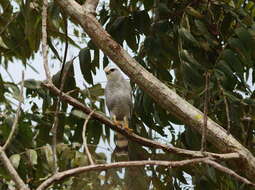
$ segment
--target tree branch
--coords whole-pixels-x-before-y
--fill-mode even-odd
[[[216,169],[225,173],[231,176],[232,176],[237,179],[241,182],[246,184],[251,185],[255,187],[255,184],[251,182],[245,178],[237,174],[237,173],[230,169],[221,165],[218,163],[212,160],[208,160],[210,159],[204,161],[204,162],[210,165]]]
[[[56,146],[57,146],[57,135],[59,120],[59,116],[60,102],[60,98],[61,98],[64,86],[68,73],[70,67],[73,63],[73,62],[76,57],[73,58],[73,59],[66,63],[64,62],[63,63],[60,73],[59,81],[60,87],[60,93],[58,97],[57,98],[56,108],[54,114],[54,119],[53,126],[51,130],[52,134],[53,134],[52,138],[52,142],[53,160],[54,166],[53,170],[55,174],[58,170],[58,162]],[[54,85],[50,82],[48,82],[48,83]],[[64,61],[65,61],[66,58],[64,58]],[[66,57],[66,54],[65,55]]]
[[[218,85],[223,97],[224,102],[225,106],[226,115],[227,119],[227,132],[229,135],[230,131],[231,123],[229,112],[229,108],[227,99],[225,95],[224,90],[220,82],[220,80],[217,80]]]
[[[245,178],[237,174],[232,170],[221,165],[209,159],[220,159],[224,160],[241,158],[238,153],[218,154],[214,153],[197,151],[192,151],[173,147],[153,141],[139,136],[133,133],[130,133],[123,129],[122,127],[114,125],[114,123],[110,120],[101,114],[96,112],[85,106],[81,103],[75,99],[69,96],[64,93],[61,94],[61,99],[76,107],[80,109],[89,115],[84,124],[85,128],[90,117],[91,116],[100,121],[110,126],[112,129],[117,131],[134,141],[146,146],[156,148],[160,148],[168,152],[175,153],[188,156],[197,157],[197,159],[206,159],[204,162],[212,166],[217,169],[226,173],[238,179],[238,180],[247,184],[255,186],[254,184]],[[61,91],[59,90],[52,84],[47,83],[42,85],[51,90],[51,92],[55,93],[56,95],[60,95]],[[51,181],[50,178],[44,182],[37,188],[40,189],[40,188],[44,189],[54,182],[55,180]],[[74,170],[78,172],[89,171],[88,166],[84,169],[75,168],[71,170]],[[58,180],[62,179],[65,175],[62,177],[57,174],[52,176]],[[67,176],[72,176],[76,174],[76,172],[72,173],[72,172],[69,173],[67,169]],[[90,163],[94,166],[99,166],[100,165],[95,165],[91,157]],[[84,136],[83,137],[83,142],[87,142]],[[111,163],[109,167],[115,167]],[[97,167],[90,170],[98,170]],[[87,155],[90,155],[90,153],[86,151]],[[83,129],[83,136],[85,133]],[[154,164],[157,165],[162,165],[160,164]],[[106,168],[100,168],[103,169],[108,169]],[[118,164],[117,162],[113,164]]]
[[[48,82],[51,81],[51,76],[50,71],[48,65],[48,53],[47,36],[47,14],[48,0],[43,0],[42,17],[42,45],[43,59],[43,63],[46,76]]]
[[[209,84],[210,74],[209,72],[205,72],[205,87],[204,104],[204,108],[203,112],[204,110],[203,122],[203,126],[201,142],[201,149],[200,151],[202,152],[206,150],[206,136],[207,128],[208,112],[209,95]]]
[[[47,16],[48,0],[43,0],[42,17],[42,43],[43,59],[43,63],[46,76],[47,79],[46,79],[48,83],[52,83],[50,71],[48,65],[48,53],[47,34]],[[58,169],[57,162],[56,143],[57,145],[57,131],[59,119],[58,120],[59,104],[59,98],[58,98],[54,115],[54,120],[51,132],[53,133],[52,139],[53,165],[53,172],[56,173]],[[64,68],[64,64],[63,62],[63,66]],[[60,75],[60,79],[61,81],[61,77]],[[62,74],[62,69],[61,72]]]
[[[240,158],[239,154],[237,153],[233,153],[219,154],[215,153],[205,152],[203,154],[199,151],[194,151],[178,148],[164,144],[162,144],[152,140],[144,138],[134,133],[130,133],[119,126],[117,126],[108,118],[104,115],[98,112],[94,112],[92,115],[93,118],[103,123],[108,126],[112,129],[122,134],[131,140],[145,146],[153,148],[158,148],[163,150],[167,152],[174,153],[186,156],[197,158],[205,157],[206,156],[210,156],[216,159],[220,159],[224,160],[231,159],[236,159]],[[68,95],[62,92],[61,96],[61,100],[66,102],[87,114],[90,114],[93,110],[87,107],[82,103]],[[58,96],[60,96],[61,91],[52,84],[46,83],[42,83],[42,86],[47,88],[48,89],[54,94]]]
[[[94,110],[91,112],[90,113],[86,119],[83,126],[82,136],[83,140],[83,146],[86,153],[88,157],[90,164],[93,165],[95,164],[89,151],[87,144],[86,136],[85,132],[86,134],[86,130],[87,124],[88,122],[91,117],[91,116],[94,112]]]
[[[23,190],[30,190],[24,182],[20,177],[19,175],[13,166],[11,162],[5,153],[2,147],[0,145],[0,159],[8,173],[17,186],[18,189]]]
[[[43,182],[36,190],[43,190],[45,189],[55,182],[63,179],[67,177],[73,176],[87,171],[104,170],[115,168],[126,167],[142,166],[151,165],[163,166],[172,168],[184,166],[190,164],[194,164],[203,162],[209,158],[198,158],[196,159],[185,160],[179,161],[161,161],[155,160],[147,161],[135,161],[119,162],[107,164],[101,164],[86,166],[76,168],[57,173]]]
[[[11,162],[7,156],[5,152],[5,151],[11,143],[12,139],[17,127],[20,114],[21,106],[23,102],[23,98],[24,80],[24,72],[22,72],[22,78],[19,97],[19,102],[16,114],[12,127],[11,131],[3,147],[0,146],[0,159],[8,173],[11,177],[12,179],[15,183],[19,190],[20,189],[29,190],[29,189],[22,179],[21,179],[19,175],[13,166]]]
[[[237,174],[231,170],[222,166],[208,157],[204,157],[206,158],[201,158],[191,159],[179,161],[163,161],[159,160],[139,161],[134,161],[120,162],[105,164],[101,164],[86,166],[76,168],[64,171],[56,174],[44,181],[36,190],[43,190],[50,186],[52,184],[57,181],[59,181],[67,177],[73,176],[87,171],[105,170],[110,169],[123,167],[127,167],[142,166],[151,165],[162,166],[171,168],[182,167],[186,165],[204,163],[206,163],[217,169],[226,173],[249,185],[255,186],[255,184],[254,184],[245,178],[242,177]]]
[[[120,67],[122,71],[126,74],[142,89],[151,97],[153,98],[156,103],[183,122],[187,126],[192,127],[202,135],[203,123],[203,113],[176,94],[175,91],[169,88],[145,69],[134,59],[116,42],[112,38],[104,29],[97,20],[93,14],[85,8],[80,5],[73,0],[55,0],[61,8],[65,11],[82,26],[95,45],[99,48]],[[207,140],[213,144],[222,152],[237,152],[244,158],[237,161],[243,166],[243,172],[250,180],[255,180],[255,159],[249,150],[240,144],[232,135],[228,135],[225,129],[209,118],[208,117],[207,130]]]
[[[7,149],[7,148],[10,144],[12,140],[14,134],[18,125],[19,115],[20,117],[21,106],[23,102],[23,97],[24,81],[24,70],[22,73],[22,79],[21,84],[19,97],[19,101],[17,109],[15,118],[12,126],[11,131],[4,145],[3,146],[3,151]]]

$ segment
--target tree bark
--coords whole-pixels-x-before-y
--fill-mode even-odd
[[[97,20],[90,8],[86,9],[86,5],[82,6],[73,0],[55,0],[61,8],[81,25],[84,30],[92,40],[95,45],[99,48],[120,67],[123,72],[129,76],[132,81],[133,81],[149,95],[154,99],[154,101],[179,119],[187,126],[192,127],[201,134],[203,127],[203,113],[179,96],[172,90],[145,69],[134,59],[116,42],[112,38],[103,28]],[[252,181],[255,182],[255,159],[249,150],[240,144],[232,135],[228,135],[226,130],[208,117],[207,130],[207,140],[213,144],[222,152],[238,152],[242,158],[236,164],[243,174]]]
[[[161,161],[156,160],[136,161],[120,162],[105,164],[100,164],[85,166],[80,167],[71,169],[57,173],[52,176],[43,182],[36,190],[43,190],[50,186],[52,184],[57,181],[59,181],[67,177],[73,176],[81,173],[89,171],[104,170],[115,168],[126,167],[136,167],[141,166],[152,165],[163,166],[171,168],[181,167],[186,165],[197,164],[202,163],[208,160],[210,158],[195,158],[197,159],[193,159],[178,161]]]

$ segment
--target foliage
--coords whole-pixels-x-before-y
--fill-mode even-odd
[[[100,22],[113,38],[122,45],[127,47],[137,61],[171,88],[202,111],[205,103],[205,74],[209,72],[209,91],[210,96],[206,98],[209,108],[208,116],[227,129],[229,118],[231,127],[230,131],[232,135],[253,153],[255,140],[254,126],[255,104],[254,96],[255,69],[255,3],[250,0],[199,1],[177,0],[125,0],[121,1],[111,0],[107,3],[100,3],[98,10],[98,18]],[[46,90],[40,87],[40,82],[35,79],[25,81],[26,92],[25,101],[29,109],[23,109],[14,140],[7,152],[22,178],[33,188],[52,173],[51,129],[57,102],[57,98]],[[249,189],[249,187],[239,183],[232,178],[205,165],[197,167],[190,166],[174,169],[167,169],[159,167],[148,167],[135,170],[113,170],[81,174],[54,185],[51,189],[98,189],[103,187],[107,189],[124,189],[125,185],[135,184],[134,189],[148,189],[148,185],[153,189],[187,189],[192,185],[197,189]],[[55,42],[67,43],[73,47],[80,48],[79,57],[80,66],[82,75],[89,87],[84,90],[77,87],[73,67],[70,68],[67,81],[64,90],[83,103],[92,108],[105,113],[103,93],[103,86],[95,81],[94,76],[99,68],[106,66],[109,62],[108,58],[99,51],[91,41],[81,47],[76,41],[77,37],[86,37],[79,28],[74,20],[70,19],[52,0],[48,9],[48,41],[52,55],[52,59],[58,59],[63,62],[61,57],[63,53],[53,46]],[[6,69],[11,62],[22,61],[23,65],[31,67],[37,63],[28,63],[38,52],[41,42],[41,8],[42,2],[38,0],[13,1],[0,0],[0,64]],[[165,139],[169,143],[184,148],[199,150],[201,137],[186,125],[184,132],[178,133],[176,125],[183,125],[178,119],[167,113],[157,105],[136,85],[132,83],[134,99],[134,111],[132,122],[135,131],[142,136],[157,140]],[[63,102],[60,107],[57,151],[60,171],[88,164],[88,159],[81,150],[82,139],[81,134],[85,115],[81,112]],[[5,142],[11,129],[16,106],[12,103],[19,97],[18,84],[7,81],[0,75],[0,123],[0,145]],[[107,149],[107,144],[112,141],[112,136],[108,127],[92,119],[88,126],[87,135],[89,146],[94,158],[100,163],[105,163],[112,152]],[[152,159],[178,160],[182,158],[167,153],[134,145],[131,158],[135,160]],[[6,189],[12,185],[10,178],[0,164],[0,189]],[[71,23],[75,26],[69,28],[75,36],[67,34],[67,22]],[[207,144],[207,151],[218,152],[213,145]],[[53,78],[57,86],[60,76],[59,72]],[[102,145],[106,148],[102,151],[98,151]],[[225,110],[228,105],[229,113]],[[41,106],[38,101],[42,102]]]

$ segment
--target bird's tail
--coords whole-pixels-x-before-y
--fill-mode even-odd
[[[118,159],[118,161],[121,157],[126,158],[128,155],[128,139],[126,137],[119,133],[115,133],[115,140],[116,146],[113,153]]]

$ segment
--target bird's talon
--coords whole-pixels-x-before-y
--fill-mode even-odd
[[[115,126],[119,126],[122,125],[121,121],[119,121],[117,120],[115,114],[113,117],[113,122]]]
[[[125,118],[123,125],[124,131],[125,129],[128,133],[132,133],[134,131],[130,128],[129,127],[128,122]]]
[[[129,133],[133,133],[133,129],[127,127],[123,127],[125,128],[123,129]]]
[[[114,125],[117,126],[121,126],[121,122],[119,121],[113,121]]]

